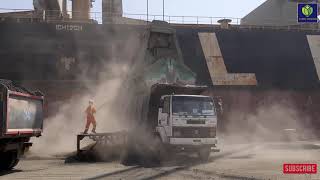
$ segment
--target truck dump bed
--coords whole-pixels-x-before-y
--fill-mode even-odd
[[[0,80],[0,138],[5,138],[15,136],[40,136],[43,128],[43,111],[44,97],[41,92],[32,92],[22,87],[15,84],[11,81],[7,80]]]
[[[157,83],[159,84],[154,84],[151,88],[150,102],[151,104],[149,105],[159,105],[161,96],[166,95],[176,94],[193,95],[199,95],[203,93],[209,87],[205,86],[187,85],[169,84],[161,84]]]

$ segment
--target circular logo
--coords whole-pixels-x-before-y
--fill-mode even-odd
[[[311,16],[313,12],[313,8],[309,5],[307,5],[303,7],[302,10],[303,15],[307,17]]]

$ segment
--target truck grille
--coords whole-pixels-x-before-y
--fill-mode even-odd
[[[204,120],[187,120],[187,124],[204,124],[207,122]]]
[[[174,138],[209,138],[216,137],[216,128],[214,127],[173,127],[173,132]],[[176,133],[176,132],[180,132],[181,133]],[[176,135],[179,134],[179,136]]]

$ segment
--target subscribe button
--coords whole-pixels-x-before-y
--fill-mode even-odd
[[[317,164],[283,164],[283,173],[286,174],[317,174]]]

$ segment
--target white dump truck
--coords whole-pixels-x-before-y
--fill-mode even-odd
[[[173,152],[197,153],[202,160],[207,160],[211,151],[219,151],[216,149],[217,139],[217,117],[218,105],[213,97],[201,95],[203,93],[207,90],[207,86],[197,86],[185,85],[185,86],[169,84],[155,84],[151,89],[151,93],[149,101],[148,121],[154,125],[153,131],[158,144],[157,149],[160,151],[164,150],[164,153]],[[164,155],[159,154],[159,158]]]
[[[82,134],[78,135],[78,155],[84,153],[80,146],[80,142],[83,138],[88,137],[96,141],[96,145],[97,149],[110,149],[110,146],[119,145],[119,142],[123,143],[122,162],[126,164],[142,160],[145,162],[155,161],[160,162],[169,156],[179,153],[197,153],[200,159],[206,161],[209,157],[211,152],[215,152],[219,151],[216,146],[218,142],[217,135],[217,122],[218,124],[217,114],[220,108],[217,100],[213,97],[202,95],[208,88],[205,86],[181,85],[169,84],[155,84],[150,89],[146,88],[141,88],[132,93],[134,94],[131,99],[126,99],[131,112],[122,112],[130,115],[126,118],[135,121],[134,125],[126,132],[103,133],[93,134]]]

